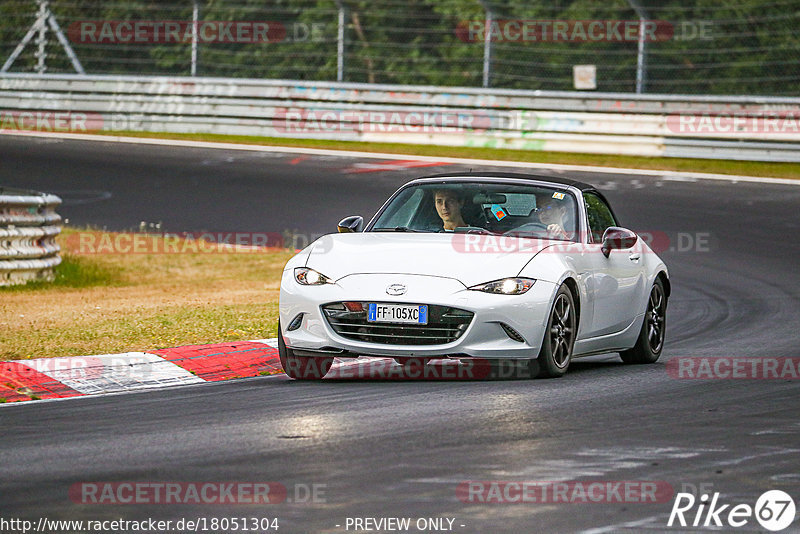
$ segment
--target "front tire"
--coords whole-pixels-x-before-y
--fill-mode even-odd
[[[568,287],[562,284],[555,296],[548,320],[542,345],[538,358],[529,362],[531,376],[536,376],[540,378],[555,378],[563,376],[566,372],[571,361],[574,343],[577,332],[577,315],[572,294]]]
[[[280,362],[287,376],[297,380],[321,380],[331,368],[333,361],[333,357],[314,357],[296,356],[292,350],[286,346],[279,322],[278,325],[278,346]]]
[[[647,308],[640,333],[635,346],[628,350],[619,352],[623,362],[631,364],[645,364],[657,362],[663,348],[666,328],[666,316],[667,298],[661,278],[656,278],[649,297]]]

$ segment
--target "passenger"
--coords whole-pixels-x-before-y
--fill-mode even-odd
[[[434,203],[438,216],[442,219],[444,231],[452,231],[459,227],[464,227],[468,226],[464,220],[461,211],[466,201],[455,191],[448,189],[443,189],[434,191]]]

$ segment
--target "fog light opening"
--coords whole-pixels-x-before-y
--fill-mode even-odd
[[[509,338],[513,340],[521,343],[525,342],[524,338],[514,329],[508,325],[504,323],[500,323],[500,325]]]
[[[300,313],[290,322],[287,328],[287,331],[292,331],[297,330],[301,326],[304,314],[305,313]]]

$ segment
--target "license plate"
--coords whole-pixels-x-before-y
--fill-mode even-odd
[[[428,305],[412,305],[390,304],[368,303],[368,322],[404,323],[413,324],[427,324],[428,320]]]

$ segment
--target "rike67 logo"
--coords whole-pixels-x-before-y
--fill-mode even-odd
[[[677,493],[667,525],[671,527],[678,526],[706,527],[716,529],[723,527],[736,528],[748,526],[758,528],[751,522],[753,518],[757,521],[761,528],[775,532],[784,530],[791,525],[795,518],[796,509],[795,504],[791,496],[781,490],[770,490],[762,494],[757,500],[754,507],[745,503],[733,504],[720,502],[720,492],[714,492],[710,502],[707,494],[702,495],[698,504],[693,493]],[[696,503],[698,507],[694,510]]]

